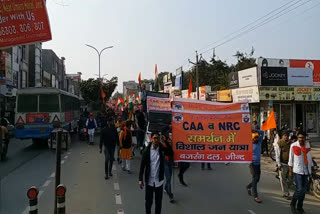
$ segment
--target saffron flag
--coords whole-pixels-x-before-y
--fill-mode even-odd
[[[106,95],[103,89],[102,82],[100,86],[102,101],[103,99],[103,104],[105,104],[105,99]]]
[[[188,94],[188,98],[191,98],[192,88],[192,76],[190,76],[189,87]]]
[[[139,85],[141,86],[141,73],[140,71],[138,78]]]
[[[268,118],[265,122],[265,123],[262,124],[261,129],[262,130],[264,131],[272,129],[277,128],[275,117],[273,108]]]

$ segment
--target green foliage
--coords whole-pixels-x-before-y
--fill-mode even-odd
[[[87,103],[93,103],[96,105],[100,105],[103,103],[101,95],[100,84],[101,86],[101,81],[98,79],[89,78],[91,79],[81,81],[80,84],[80,89],[82,96],[86,102]],[[105,100],[108,100],[111,96],[117,86],[118,82],[118,78],[117,77],[113,77],[109,80],[107,80],[102,83],[103,87],[103,91],[105,92],[106,96]]]
[[[254,49],[252,47],[252,50],[250,54],[244,53],[237,51],[235,55],[233,56],[237,58],[237,63],[236,65],[232,65],[231,67],[233,71],[238,71],[242,70],[256,66],[256,59],[253,57],[252,57],[254,53]]]

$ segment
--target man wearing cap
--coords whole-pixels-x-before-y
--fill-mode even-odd
[[[253,153],[253,160],[249,167],[252,177],[252,181],[251,183],[247,185],[246,189],[247,189],[249,195],[254,197],[254,201],[258,203],[260,203],[263,201],[258,197],[257,186],[257,185],[260,179],[261,171],[260,165],[261,153],[261,145],[263,138],[264,132],[259,130],[257,130],[252,132]]]
[[[94,116],[93,113],[90,113],[90,117],[89,118],[86,122],[86,126],[88,130],[89,140],[89,144],[94,144],[94,138],[95,128],[97,127],[97,123],[95,119],[94,120]]]

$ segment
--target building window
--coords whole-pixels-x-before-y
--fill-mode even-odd
[[[26,47],[24,44],[22,47],[22,59],[25,60],[26,60]]]

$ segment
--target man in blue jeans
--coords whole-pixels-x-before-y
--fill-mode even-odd
[[[304,213],[303,204],[308,187],[309,180],[308,179],[311,173],[311,169],[313,166],[313,162],[312,160],[310,144],[305,140],[306,135],[305,132],[300,131],[298,134],[298,141],[291,144],[290,149],[288,166],[289,164],[289,174],[292,179],[293,176],[296,185],[296,189],[292,198],[291,204],[290,205],[292,213]]]
[[[258,197],[257,186],[258,181],[259,183],[261,172],[260,164],[261,154],[261,145],[263,138],[264,132],[259,130],[257,130],[252,132],[253,153],[253,160],[249,167],[252,175],[252,181],[251,183],[247,185],[246,189],[247,189],[249,195],[254,197],[255,202],[260,203],[263,201]]]

